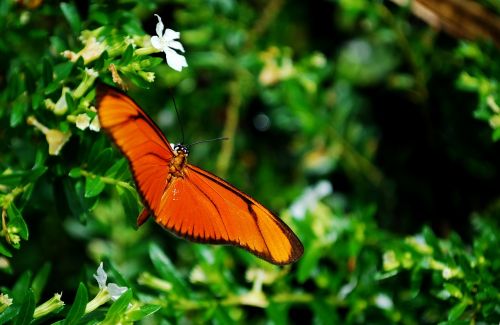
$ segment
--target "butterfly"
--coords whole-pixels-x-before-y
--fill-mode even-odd
[[[145,208],[136,220],[139,227],[151,216],[161,226],[178,236],[196,242],[215,244],[227,244],[240,247],[273,264],[282,265],[292,263],[301,257],[304,249],[302,243],[289,227],[274,214],[257,201],[217,176],[187,162],[189,151],[187,147],[181,144],[172,146],[154,122],[139,106],[134,100],[119,90],[100,84],[97,89],[96,107],[101,126],[128,160],[137,189]]]

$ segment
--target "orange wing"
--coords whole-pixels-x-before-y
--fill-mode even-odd
[[[112,88],[104,86],[99,86],[97,96],[98,115],[101,126],[110,136],[128,160],[139,192],[148,211],[153,211],[159,208],[158,204],[166,188],[169,162],[174,155],[169,143],[156,125],[132,99],[124,94]]]
[[[287,264],[296,261],[303,253],[303,247],[300,241],[288,226],[258,202],[218,177],[193,165],[185,164],[182,169],[182,177],[173,177],[169,166],[176,155],[159,129],[134,101],[124,94],[114,89],[101,87],[98,91],[97,107],[101,125],[111,136],[114,141],[128,159],[140,194],[147,210],[139,216],[138,223],[142,223],[149,212],[153,215],[157,223],[173,233],[193,241],[218,244],[231,244],[245,249],[267,261],[276,264]]]

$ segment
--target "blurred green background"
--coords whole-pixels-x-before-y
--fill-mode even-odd
[[[495,1],[412,1],[431,10],[445,29],[434,29],[405,1],[328,0],[311,2],[274,0],[266,1],[85,1],[1,0],[0,5],[0,196],[2,219],[0,247],[0,323],[162,323],[315,323],[492,324],[500,319],[499,191],[500,123],[499,2]],[[171,143],[189,143],[225,136],[230,140],[194,145],[189,162],[223,177],[277,213],[296,233],[306,247],[303,258],[291,266],[275,267],[238,248],[195,244],[173,236],[151,221],[136,230],[135,221],[141,208],[126,161],[104,133],[75,127],[79,113],[94,118],[95,85],[99,81],[114,85],[111,64],[135,101],[155,120]],[[148,50],[149,35],[154,35],[157,20],[153,14],[160,14],[166,27],[179,31],[189,67],[178,73],[166,65],[163,54]],[[93,275],[102,260],[111,281],[132,290],[118,300],[85,311],[99,289]],[[60,292],[65,305],[41,314],[41,304]],[[49,154],[48,143],[61,148],[57,155]],[[458,27],[445,25],[459,16]],[[176,101],[180,119],[173,108],[172,96]],[[90,75],[88,68],[98,73],[98,80]]]

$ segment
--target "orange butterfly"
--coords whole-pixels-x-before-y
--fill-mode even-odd
[[[215,175],[187,163],[188,148],[180,143],[172,148],[170,144],[158,127],[144,111],[129,97],[122,92],[100,84],[98,88],[97,103],[99,120],[102,127],[110,136],[129,161],[135,182],[145,207],[137,221],[139,226],[147,220],[148,216],[152,215],[158,224],[177,235],[193,241],[216,244],[231,244],[242,248],[271,263],[280,265],[295,262],[303,253],[303,247],[300,241],[290,228],[276,216],[255,200]]]

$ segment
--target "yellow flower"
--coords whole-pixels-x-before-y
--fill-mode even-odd
[[[66,144],[71,136],[71,132],[62,132],[56,129],[49,129],[45,126],[36,120],[35,116],[29,116],[27,119],[27,123],[34,126],[34,127],[42,132],[46,137],[49,147],[49,151],[48,149],[50,155],[58,155],[63,146]]]
[[[6,294],[0,293],[0,313],[4,311],[6,309],[11,305],[12,305],[13,300]]]

